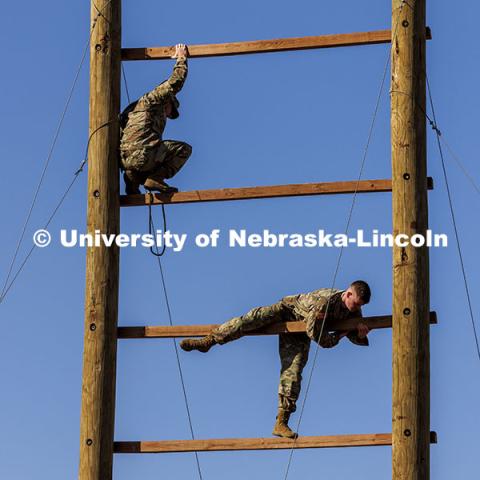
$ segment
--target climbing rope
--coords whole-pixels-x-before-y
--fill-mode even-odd
[[[26,262],[35,248],[35,246],[33,246],[17,271],[14,276],[14,280],[9,283],[10,278],[12,274],[14,265],[18,255],[28,225],[42,185],[63,125],[65,117],[69,107],[83,65],[91,42],[91,39],[99,17],[103,16],[102,11],[95,7],[98,12],[96,16],[93,20],[88,40],[83,51],[80,63],[78,67],[64,107],[61,114],[50,148],[47,155],[45,163],[30,206],[15,249],[0,295],[0,303],[3,301],[8,291],[24,266]],[[75,180],[74,180],[68,188],[66,194],[68,193]],[[55,210],[56,212],[63,201],[64,197]],[[112,2],[109,0],[103,10]],[[52,216],[49,221],[53,218]]]
[[[469,181],[478,194],[480,194],[480,188],[473,177],[468,171],[461,161],[459,157],[453,150],[448,143],[442,134],[440,137],[441,142],[445,145],[451,156],[455,161],[465,176]]]
[[[150,191],[149,194],[150,201],[148,205],[148,214],[149,218],[148,222],[149,228],[149,234],[155,238],[155,228],[153,220],[152,211],[153,194]],[[166,244],[167,243],[163,242],[162,249],[160,253],[157,246],[156,250],[158,250],[155,252],[153,247],[154,246],[150,247],[150,251],[154,256],[160,257],[164,255],[166,248]],[[161,206],[162,210],[163,222],[163,233],[165,233],[167,229],[167,222],[166,217],[165,206],[162,202]]]
[[[395,92],[409,96],[415,102],[415,106],[418,107],[425,117],[432,129],[435,133],[440,156],[442,169],[447,192],[449,207],[455,234],[456,242],[464,284],[470,317],[476,345],[477,355],[480,361],[480,343],[477,332],[468,284],[463,258],[460,240],[454,210],[452,197],[449,185],[448,177],[445,162],[445,158],[442,146],[442,142],[448,145],[443,138],[442,132],[438,126],[436,119],[434,104],[427,72],[424,70],[427,89],[432,116],[429,115],[422,106],[417,103],[413,97],[405,92],[397,91]],[[479,190],[475,182],[463,166],[462,170],[470,181],[478,193]],[[448,146],[447,148],[453,153],[453,150]]]
[[[172,339],[181,386],[190,431],[191,439],[195,441],[195,437],[191,412],[186,386],[177,343],[175,339]],[[161,252],[155,242],[155,252],[154,247],[150,247],[150,252],[156,257],[159,270],[164,297],[170,326],[173,326],[173,320],[163,266],[161,260],[166,248],[166,244],[164,242]],[[154,222],[151,208],[153,201],[153,194],[149,191],[148,218],[149,234],[153,235],[156,230]],[[202,472],[198,452],[194,452],[199,480],[203,480]],[[126,75],[122,63],[122,75],[129,105],[131,103]],[[167,224],[165,206],[162,202],[163,230],[163,234],[167,230]]]
[[[87,144],[85,156],[75,173],[73,178],[67,187],[44,226],[43,229],[46,230],[65,200],[77,179],[83,171],[84,167],[88,161],[88,153],[91,139],[98,131],[110,124],[117,121],[116,119],[105,123],[95,129],[90,135]],[[9,283],[5,283],[3,291],[0,297],[0,304],[2,303],[26,264],[32,254],[37,247],[37,245],[33,244],[28,253],[12,278]]]
[[[475,191],[480,194],[480,187],[477,185],[476,181],[463,164],[457,154],[453,150],[445,138],[444,134],[438,127],[435,122],[430,116],[423,108],[423,107],[413,100],[416,106],[425,116],[432,129],[437,133],[441,143],[443,143],[449,152],[451,156],[455,161],[464,175],[471,184]],[[408,97],[412,98],[410,94],[402,91],[396,90],[391,90],[391,93],[396,93],[408,96]]]
[[[431,119],[427,116],[430,124],[436,135],[437,144],[439,151],[444,179],[448,198],[450,212],[455,235],[456,242],[466,295],[471,323],[475,340],[478,359],[480,360],[480,346],[475,322],[470,294],[460,241],[455,214],[453,206],[453,202],[448,179],[444,156],[441,139],[441,132],[437,125],[436,115],[434,105],[433,98],[427,73],[425,71],[425,75],[431,111],[433,119]]]
[[[384,87],[391,56],[391,49],[389,49],[377,98],[372,118],[357,180],[344,232],[345,236],[347,236],[350,225],[357,196],[360,181],[362,177],[367,156],[370,145]],[[320,348],[319,342],[322,337],[327,317],[335,284],[344,250],[344,246],[342,244],[338,257],[334,272],[330,290],[330,295],[326,307],[316,345],[312,366],[310,370],[303,400],[300,411],[296,429],[297,433],[299,433],[306,403],[310,389],[313,376]],[[289,474],[298,437],[296,437],[290,450],[284,480],[287,480]],[[397,21],[392,34],[392,45],[397,31],[400,16],[398,16]],[[403,0],[399,8],[401,12],[407,0]]]
[[[429,81],[428,76],[426,71],[424,71],[427,87],[429,98],[429,102],[431,107],[432,113],[432,117],[430,117],[420,105],[416,104],[424,114],[430,125],[432,129],[437,135],[437,142],[443,143],[446,147],[452,157],[460,168],[462,172],[472,185],[476,192],[480,194],[480,188],[473,177],[468,171],[459,158],[455,153],[446,140],[441,130],[438,128],[436,120],[432,96]],[[439,147],[441,151],[441,157],[443,160],[443,150],[440,145]],[[404,94],[404,92],[399,92]]]
[[[121,67],[122,75],[124,83],[126,95],[127,96],[128,104],[129,106],[131,103],[131,101],[128,86],[127,82],[126,75],[123,63],[121,63]]]
[[[181,384],[186,411],[192,440],[196,439],[195,438],[191,413],[188,397],[185,384],[184,376],[177,343],[176,339],[172,339],[175,353],[177,366]],[[172,314],[168,294],[164,272],[161,260],[161,255],[158,250],[158,246],[156,246],[157,253],[155,253],[157,260],[162,285],[170,326],[173,326]],[[200,464],[198,452],[194,451],[199,480],[203,480],[202,472]],[[150,217],[150,221],[153,228],[155,230],[154,222],[152,217]]]

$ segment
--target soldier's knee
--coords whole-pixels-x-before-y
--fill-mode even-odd
[[[182,157],[187,158],[188,158],[191,156],[192,150],[192,146],[189,144],[185,142],[182,142],[181,145],[180,152]]]

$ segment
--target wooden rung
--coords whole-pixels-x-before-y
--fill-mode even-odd
[[[130,441],[114,442],[114,453],[168,453],[212,451],[259,450],[291,449],[294,445],[295,449],[374,446],[392,446],[392,436],[389,432],[379,434],[365,434],[322,436],[299,436],[295,443],[292,439],[278,438],[245,438],[223,439],[195,440],[138,441]],[[437,443],[437,437],[435,432],[430,432],[430,443]]]
[[[217,323],[208,325],[189,325],[167,326],[142,326],[118,327],[118,339],[147,338],[170,338],[195,337],[207,335],[214,329],[218,327]],[[392,324],[392,317],[386,315],[344,320],[340,322],[328,322],[326,326],[326,330],[352,330],[360,320],[365,323],[372,329],[391,328]],[[260,330],[249,332],[245,335],[273,335],[281,333],[305,333],[305,323],[301,321],[276,324]],[[436,312],[430,312],[430,324],[437,324],[437,317]]]
[[[200,57],[223,56],[296,50],[352,46],[374,44],[391,43],[391,30],[380,30],[380,31],[360,32],[341,34],[336,34],[265,40],[236,42],[217,44],[188,45],[189,57],[196,58]],[[122,48],[122,60],[126,61],[137,60],[152,60],[171,59],[175,50],[175,46],[161,46],[163,47],[140,48]],[[430,28],[427,28],[427,39],[431,38]]]
[[[131,206],[137,206],[167,204],[240,200],[298,196],[337,194],[350,194],[356,191],[359,193],[390,192],[393,186],[390,179],[375,180],[349,181],[297,184],[235,188],[208,190],[197,190],[166,194],[155,193],[151,196],[150,194],[124,195],[120,196],[120,206],[126,207]],[[433,189],[433,178],[427,177],[428,188]]]

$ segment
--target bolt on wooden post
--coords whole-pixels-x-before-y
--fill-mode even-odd
[[[108,480],[112,478],[116,366],[118,296],[119,276],[119,252],[116,246],[108,247],[103,246],[87,248],[86,259],[85,320],[84,335],[79,479],[84,480]],[[88,159],[88,194],[87,233],[93,233],[96,229],[106,234],[119,234],[119,178],[117,157],[119,137],[118,117],[120,106],[121,0],[95,0],[91,5],[91,27],[93,31],[90,48],[90,100],[89,131],[91,136]]]
[[[392,478],[396,480],[429,480],[429,405],[430,401],[429,372],[429,264],[427,247],[416,248],[411,246],[403,248],[395,246],[393,250],[393,368],[392,425]],[[392,18],[391,113],[393,230],[394,234],[404,233],[410,236],[416,233],[425,235],[428,225],[426,160],[426,121],[425,114],[426,82],[425,78],[426,56],[425,0],[392,0]]]

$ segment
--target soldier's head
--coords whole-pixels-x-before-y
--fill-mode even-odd
[[[364,280],[358,280],[353,282],[343,294],[342,299],[346,307],[352,312],[358,311],[365,304],[369,303],[371,295],[371,291],[369,286]]]
[[[164,106],[164,110],[166,117],[170,119],[174,119],[178,118],[179,114],[178,110],[179,104],[179,102],[175,95],[171,95],[165,103]]]

